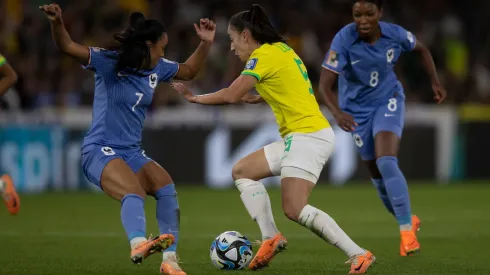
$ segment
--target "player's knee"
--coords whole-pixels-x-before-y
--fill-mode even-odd
[[[398,169],[398,160],[396,157],[392,156],[385,156],[377,158],[376,163],[378,168],[381,175],[383,175],[383,179],[391,174],[390,170],[391,171]]]
[[[298,203],[296,202],[287,201],[283,202],[283,211],[286,217],[291,220],[297,222],[301,213],[302,209],[306,206],[306,204]]]
[[[246,166],[244,162],[240,160],[233,166],[232,171],[232,177],[235,181],[239,179],[246,178]]]

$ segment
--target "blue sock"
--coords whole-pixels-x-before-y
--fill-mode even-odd
[[[382,176],[386,190],[397,220],[400,226],[411,226],[411,209],[408,188],[406,181],[398,165],[398,161],[396,157],[388,156],[384,156],[377,159],[377,166]]]
[[[156,216],[160,232],[160,234],[171,234],[175,236],[175,241],[165,252],[176,252],[179,237],[180,221],[180,211],[177,198],[177,194],[174,184],[169,184],[162,188],[157,191],[155,195],[157,202]]]
[[[134,238],[139,237],[146,237],[146,222],[144,206],[144,199],[136,194],[126,194],[121,201],[121,218],[123,226],[130,241]]]
[[[395,215],[391,202],[388,196],[387,191],[383,182],[383,179],[377,179],[371,178],[373,184],[376,188],[379,196],[387,210],[392,214]]]

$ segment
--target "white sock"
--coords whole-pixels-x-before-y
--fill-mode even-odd
[[[3,193],[6,187],[6,185],[4,181],[0,180],[0,194]]]
[[[316,208],[309,205],[306,205],[301,212],[299,218],[299,223],[304,226],[329,243],[339,248],[349,257],[365,253],[365,250],[360,247],[353,241],[350,238],[328,214]]]
[[[272,238],[274,236],[279,233],[273,217],[270,200],[267,191],[262,183],[248,179],[239,179],[235,181],[235,185],[241,193],[241,198],[251,218],[257,222],[261,231],[263,240]]]
[[[142,242],[144,242],[148,240],[144,237],[136,237],[132,239],[131,238],[130,243],[131,249],[133,249],[139,244]]]

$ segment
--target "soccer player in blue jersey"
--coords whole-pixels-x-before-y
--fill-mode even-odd
[[[384,205],[396,218],[399,224],[401,234],[400,255],[405,256],[418,252],[420,245],[415,234],[421,222],[416,215],[412,216],[408,189],[406,180],[398,165],[397,155],[404,122],[405,99],[404,91],[393,70],[398,59],[403,52],[414,51],[420,53],[425,70],[429,74],[437,103],[441,103],[446,98],[446,92],[439,80],[433,60],[429,50],[409,32],[400,26],[380,21],[383,10],[383,0],[355,0],[352,7],[354,22],[341,29],[334,38],[329,51],[324,61],[320,84],[324,91],[327,105],[336,119],[338,124],[344,131],[351,132],[362,159],[366,163],[373,182]],[[338,76],[338,101],[332,90],[332,86]]]
[[[10,214],[15,215],[19,212],[20,208],[20,199],[16,191],[15,186],[12,178],[8,174],[0,175],[0,197],[2,197]],[[7,61],[5,57],[0,54],[0,96],[7,92],[7,90],[15,84],[18,78],[17,74]]]
[[[52,33],[57,46],[64,53],[76,59],[95,74],[95,90],[92,125],[85,137],[82,147],[82,164],[84,173],[90,181],[98,186],[109,196],[121,202],[121,219],[131,245],[131,260],[135,263],[140,263],[143,259],[156,252],[164,251],[160,272],[164,274],[177,275],[185,274],[179,266],[175,251],[179,233],[179,208],[174,184],[167,171],[146,156],[140,146],[144,120],[147,110],[151,103],[155,87],[162,81],[168,82],[172,79],[188,80],[195,77],[207,55],[214,40],[216,25],[208,19],[200,19],[200,25],[193,25],[201,42],[194,54],[183,65],[162,58],[168,39],[165,27],[156,20],[148,20],[140,13],[133,13],[130,17],[130,27],[114,37],[120,44],[120,49],[115,51],[83,46],[72,41],[64,26],[60,7],[55,4],[40,6],[51,22]],[[161,235],[155,238],[146,239],[146,225],[144,202],[146,195],[154,196],[157,201],[156,215]]]

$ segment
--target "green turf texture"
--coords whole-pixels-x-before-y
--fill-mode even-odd
[[[490,274],[490,185],[461,184],[446,186],[430,184],[411,185],[412,210],[422,218],[422,227],[418,237],[421,243],[421,254],[407,258],[398,256],[400,239],[396,222],[384,209],[373,188],[368,184],[339,188],[319,186],[315,189],[311,198],[311,204],[329,213],[355,241],[375,254],[378,260],[369,274]],[[102,194],[84,193],[53,193],[38,195],[27,195],[22,197],[21,211],[18,216],[9,216],[5,209],[0,209],[0,274],[106,274],[117,275],[158,274],[161,256],[157,254],[149,258],[140,267],[130,263],[128,242],[120,222],[119,203]],[[209,259],[209,247],[214,237],[226,230],[240,231],[252,241],[259,238],[259,229],[248,215],[241,202],[238,192],[234,189],[219,191],[202,188],[178,187],[181,214],[181,236],[179,250],[184,270],[190,275],[225,274],[252,274],[254,271],[221,271],[214,268]],[[278,227],[289,239],[289,249],[275,259],[269,268],[258,274],[347,274],[349,266],[342,264],[348,259],[342,252],[330,246],[304,228],[286,219],[280,210],[280,191],[274,188],[270,193]],[[147,198],[147,223],[148,233],[159,233],[155,218],[155,202],[153,198]]]

